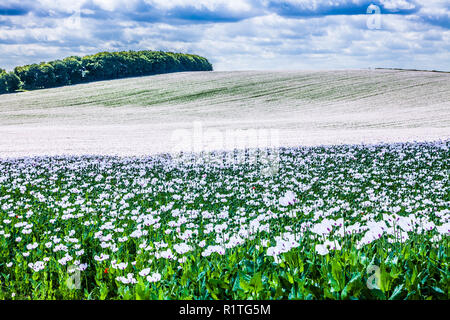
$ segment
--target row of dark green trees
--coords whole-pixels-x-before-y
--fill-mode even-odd
[[[21,89],[29,90],[62,86],[94,81],[115,79],[175,72],[190,71],[212,71],[212,65],[207,59],[196,55],[156,51],[128,51],[124,52],[104,52],[83,57],[72,56],[64,59],[17,67],[12,72],[8,73],[0,68],[0,94],[14,92]]]

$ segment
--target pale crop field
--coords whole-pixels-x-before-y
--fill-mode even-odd
[[[287,146],[353,143],[371,143],[445,139],[450,137],[450,74],[442,73],[376,70],[356,70],[352,71],[252,72],[208,72],[180,73],[100,82],[0,96],[0,157],[31,155],[88,154],[145,155],[172,151],[181,144],[174,137],[176,130],[193,131],[193,122],[200,121],[205,135],[208,129],[216,129],[223,134],[227,130],[244,129],[278,129],[277,145]],[[209,148],[231,149],[220,145]],[[191,150],[189,143],[184,149]]]

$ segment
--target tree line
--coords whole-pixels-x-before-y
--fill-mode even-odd
[[[155,51],[127,51],[123,52],[103,52],[82,57],[72,56],[64,59],[16,67],[11,73],[0,68],[0,94],[14,92],[21,89],[30,90],[55,87],[102,80],[106,80],[166,73],[188,71],[212,71],[212,65],[207,59],[197,55]]]

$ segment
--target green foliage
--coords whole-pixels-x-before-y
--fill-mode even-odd
[[[6,76],[5,78],[6,72],[4,70],[0,69],[0,94],[8,93],[8,88],[9,90],[6,80]]]
[[[63,61],[67,69],[68,80],[68,84],[77,84],[82,82],[83,80],[83,74],[84,72],[82,62],[82,58],[75,56],[74,56],[63,59]]]
[[[5,70],[1,69],[0,70],[0,94],[9,93],[10,93],[14,92],[20,88],[20,80],[18,76],[12,72],[8,74]]]
[[[0,76],[0,93],[12,92],[21,88],[29,90],[54,87],[94,81],[117,79],[127,77],[132,77],[174,72],[189,71],[212,71],[212,66],[207,59],[196,55],[166,52],[144,51],[128,51],[124,52],[103,52],[83,57],[74,56],[59,60],[49,62],[16,67],[9,77],[14,77],[14,79],[9,79],[10,83],[8,84],[3,71]]]

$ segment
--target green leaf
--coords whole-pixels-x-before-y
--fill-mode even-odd
[[[361,275],[360,273],[356,273],[352,278],[346,285],[344,288],[341,293],[341,298],[343,299],[347,299],[349,294],[353,291],[353,296],[358,296],[361,290],[361,286],[362,284],[360,283]]]
[[[386,296],[385,295],[381,290],[377,289],[373,289],[370,291],[373,296],[381,300],[386,300]]]
[[[139,300],[148,300],[149,298],[149,294],[147,293],[147,289],[145,284],[140,280],[136,286],[136,299]]]
[[[240,280],[239,273],[238,273],[234,281],[233,289],[232,287],[233,292],[237,292],[237,291],[241,290],[240,284]]]
[[[243,279],[242,278],[239,280],[239,284],[240,288],[247,292],[251,290],[251,286]]]
[[[261,274],[260,272],[257,272],[252,278],[250,282],[250,285],[255,293],[258,293],[262,291],[263,290],[263,286]]]
[[[337,291],[341,291],[344,288],[345,276],[343,273],[342,267],[340,263],[336,260],[335,259],[332,263],[331,273],[333,278],[335,281],[334,289]]]
[[[438,293],[441,294],[445,295],[445,292],[441,289],[438,287],[435,286],[431,288],[433,289],[433,290]]]
[[[107,296],[109,291],[107,286],[103,284],[102,283],[100,290],[100,300],[105,300]]]
[[[404,285],[402,284],[400,285],[398,285],[395,289],[393,293],[389,299],[390,300],[396,300],[400,299],[401,295],[403,291]]]

